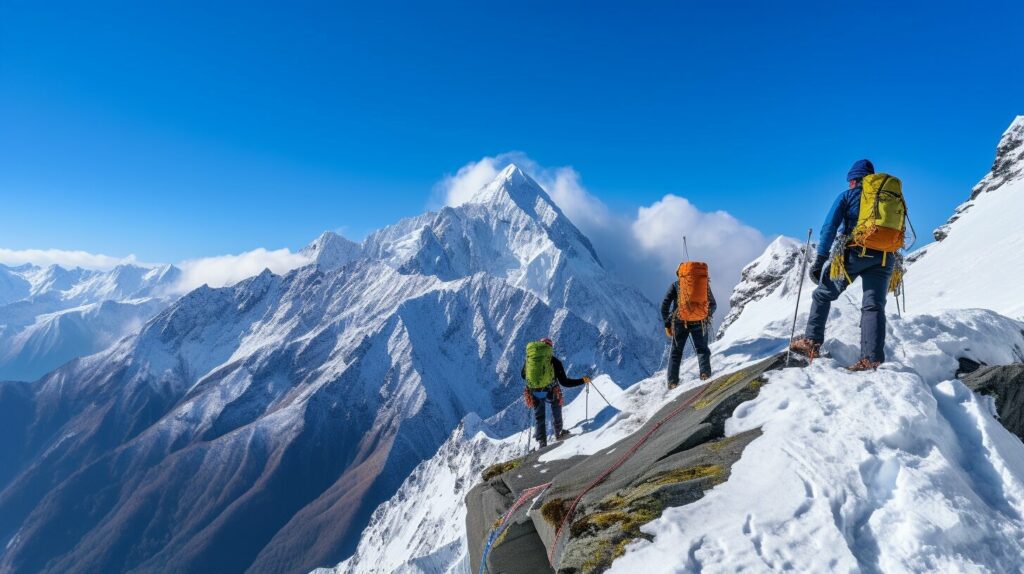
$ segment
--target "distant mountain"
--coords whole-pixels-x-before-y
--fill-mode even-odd
[[[69,269],[54,265],[45,268],[26,264],[16,267],[0,266],[0,379],[33,380],[74,358],[91,354],[106,348],[125,336],[137,332],[145,322],[154,316],[175,298],[172,288],[180,277],[180,271],[171,265],[152,268],[129,265],[120,265],[108,271]]]
[[[33,384],[0,383],[0,568],[1,572],[300,572],[339,562],[352,552],[374,508],[391,496],[416,464],[432,455],[467,414],[490,417],[520,398],[522,350],[527,341],[549,334],[571,373],[604,372],[624,381],[640,379],[656,367],[662,351],[653,304],[606,272],[592,246],[533,180],[511,165],[467,204],[404,220],[355,244],[329,232],[305,251],[318,262],[280,277],[267,272],[225,289],[197,288],[161,312],[138,333],[103,352],[71,362]]]

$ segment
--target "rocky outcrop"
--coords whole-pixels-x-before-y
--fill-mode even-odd
[[[562,574],[605,571],[632,540],[648,536],[640,527],[660,516],[666,508],[689,504],[701,498],[707,490],[725,481],[745,446],[760,435],[759,429],[725,438],[724,424],[739,404],[758,396],[766,371],[783,367],[784,355],[776,355],[742,370],[727,374],[671,400],[636,433],[593,455],[546,462],[540,460],[548,449],[492,467],[483,473],[484,481],[467,494],[467,536],[473,573],[479,571],[484,560],[488,572],[517,573],[558,572]]]
[[[947,222],[933,231],[933,235],[936,241],[942,241],[948,236],[951,224],[956,221],[973,206],[973,202],[979,195],[993,191],[1001,187],[1010,181],[1024,176],[1024,116],[1017,116],[1003,135],[997,147],[996,155],[990,172],[973,188],[969,200],[958,207]]]
[[[735,288],[730,298],[730,311],[723,321],[717,334],[717,338],[722,338],[727,328],[735,322],[748,304],[762,299],[775,291],[781,284],[792,268],[801,263],[799,257],[803,250],[803,246],[794,240],[781,235],[773,241],[760,256],[743,269],[740,282]]]
[[[996,408],[1000,421],[1006,429],[1024,440],[1024,363],[1017,363],[1008,365],[996,366],[981,366],[969,373],[961,376],[962,382],[976,392],[985,395],[992,396],[995,400]]]

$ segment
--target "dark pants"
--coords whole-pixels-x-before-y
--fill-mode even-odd
[[[551,408],[555,437],[563,430],[562,407],[559,389],[555,389],[555,385],[550,385],[546,390],[536,391],[532,391],[535,401],[534,411],[535,417],[535,439],[538,441],[546,440],[546,412],[545,405],[550,404]]]
[[[667,376],[670,384],[679,382],[679,372],[686,342],[688,337],[692,340],[698,359],[700,375],[711,375],[710,352],[707,335],[701,322],[684,322],[674,319],[672,325],[673,330],[672,347]]]
[[[877,362],[885,362],[884,350],[886,318],[885,311],[888,284],[895,264],[895,257],[891,254],[885,257],[884,266],[882,252],[868,249],[862,257],[860,248],[848,247],[844,256],[847,272],[852,280],[861,278],[863,289],[863,295],[861,311],[861,356]],[[819,285],[812,294],[812,304],[805,333],[806,337],[820,344],[824,341],[826,324],[832,302],[836,300],[849,285],[845,277],[835,280],[829,278],[829,265],[826,265]]]

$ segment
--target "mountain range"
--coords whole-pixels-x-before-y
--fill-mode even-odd
[[[527,341],[550,335],[570,373],[605,372],[625,382],[654,371],[662,353],[654,307],[639,292],[608,275],[592,246],[534,181],[512,165],[464,205],[400,221],[356,243],[326,232],[305,250],[314,263],[279,277],[268,271],[227,288],[197,288],[158,313],[141,330],[100,353],[75,359],[31,383],[0,383],[0,572],[301,572],[340,561],[353,551],[375,507],[392,496],[415,465],[432,455],[467,415],[490,417],[519,399],[521,351]]]

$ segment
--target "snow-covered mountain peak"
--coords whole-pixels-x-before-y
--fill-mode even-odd
[[[546,303],[561,307],[573,306],[571,299],[588,301],[585,319],[616,326],[631,325],[628,330],[649,331],[651,306],[637,290],[610,280],[590,242],[561,211],[539,184],[514,164],[500,173],[468,202],[404,220],[371,234],[362,245],[363,256],[384,262],[401,273],[430,275],[448,281],[481,273],[502,278],[513,286],[533,293]],[[609,318],[607,309],[616,310]],[[625,313],[617,313],[621,309],[631,309]]]
[[[544,189],[514,163],[504,168],[493,180],[478,191],[470,198],[469,203],[488,203],[509,199],[528,206],[534,204],[538,196],[550,201]]]
[[[737,321],[748,305],[769,296],[781,286],[787,287],[781,290],[780,296],[788,291],[789,283],[793,283],[792,278],[800,279],[791,273],[793,268],[800,265],[800,255],[805,247],[798,241],[784,236],[779,236],[768,246],[762,254],[743,269],[740,282],[735,288],[730,298],[730,311],[719,329],[717,337],[722,338],[729,327]]]
[[[324,270],[331,270],[346,265],[362,256],[362,246],[332,231],[325,231],[300,252],[309,258],[311,262],[317,265]]]

